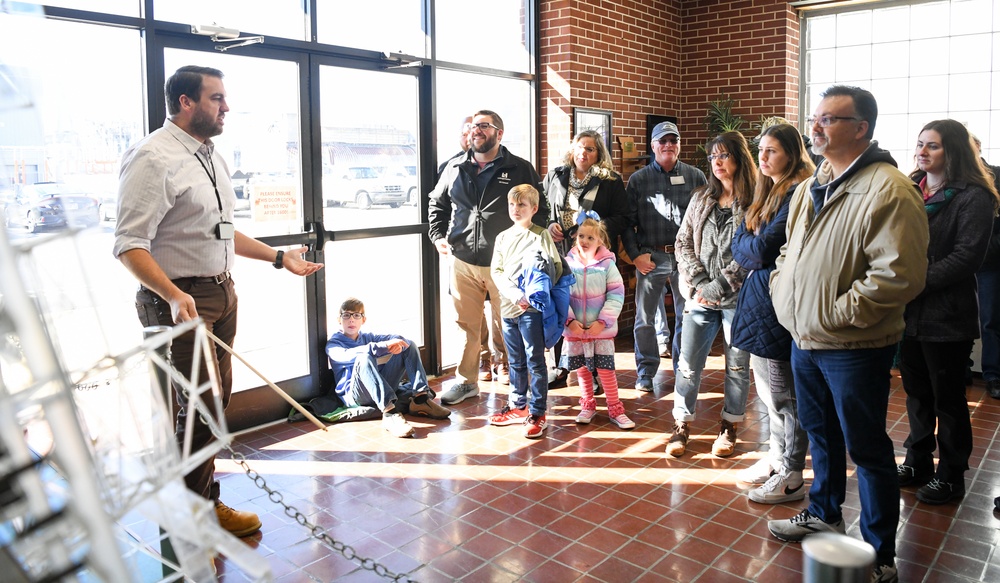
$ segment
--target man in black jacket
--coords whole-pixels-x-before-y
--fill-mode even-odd
[[[457,316],[457,324],[464,334],[461,356],[456,370],[456,383],[441,395],[442,403],[455,404],[479,394],[478,379],[484,301],[489,293],[494,320],[499,320],[499,296],[490,274],[490,263],[497,234],[513,225],[507,211],[507,195],[512,187],[522,184],[530,184],[542,192],[541,179],[530,163],[514,155],[501,145],[504,128],[502,119],[494,111],[482,110],[474,114],[468,139],[469,151],[447,162],[429,200],[429,237],[442,257],[452,256],[449,285]],[[544,227],[548,213],[548,206],[543,194],[532,222]]]

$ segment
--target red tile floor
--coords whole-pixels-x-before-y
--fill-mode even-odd
[[[307,423],[274,425],[238,436],[236,448],[248,455],[250,465],[311,521],[360,555],[417,581],[507,582],[636,581],[801,581],[803,555],[799,544],[783,544],[768,534],[766,520],[794,516],[807,501],[771,506],[750,502],[735,479],[736,471],[758,460],[766,433],[760,422],[763,407],[752,393],[746,421],[739,428],[737,454],[726,460],[710,455],[722,404],[722,357],[709,358],[688,454],[676,460],[663,454],[673,401],[671,372],[659,372],[653,394],[638,394],[632,387],[636,377],[630,347],[621,347],[617,356],[622,397],[637,428],[622,432],[602,414],[589,427],[574,424],[579,389],[574,385],[549,392],[549,428],[541,440],[524,439],[520,426],[490,427],[487,417],[505,403],[507,386],[481,382],[481,395],[453,407],[452,417],[444,421],[410,421],[418,428],[415,439],[389,437],[377,421],[338,424],[323,433]],[[897,561],[901,582],[1000,581],[1000,553],[996,553],[1000,515],[993,512],[993,497],[1000,494],[1000,451],[996,447],[1000,402],[990,399],[979,379],[967,392],[977,445],[967,477],[968,495],[959,503],[936,507],[917,502],[912,488],[902,492]],[[261,513],[263,530],[245,541],[270,561],[276,581],[284,583],[322,581],[377,581],[381,577],[316,541],[228,460],[217,462],[226,503]],[[907,431],[905,395],[894,372],[888,426],[900,460]],[[859,538],[857,482],[852,474],[844,512],[849,535]],[[228,583],[247,580],[236,567],[219,559],[219,579]]]

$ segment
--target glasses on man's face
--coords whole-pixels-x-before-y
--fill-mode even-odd
[[[341,312],[340,315],[341,319],[346,320],[360,320],[364,318],[364,313],[356,312]]]
[[[668,137],[664,137],[658,140],[657,140],[660,145],[677,144],[680,140],[675,136]]]
[[[809,126],[818,125],[821,127],[829,127],[839,120],[862,121],[861,119],[850,116],[842,116],[825,115],[817,117],[809,117],[806,121]]]
[[[499,131],[500,129],[499,127],[491,123],[487,122],[476,123],[470,124],[470,129],[477,128],[481,131],[485,131],[489,128],[493,128]]]
[[[728,153],[721,153],[717,154],[707,155],[707,159],[709,163],[713,163],[715,160],[726,161],[732,156]]]

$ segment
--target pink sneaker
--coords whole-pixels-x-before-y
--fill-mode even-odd
[[[630,429],[634,428],[636,424],[624,413],[620,414],[610,418],[610,421],[621,429]]]
[[[576,418],[575,422],[578,424],[590,424],[592,420],[596,414],[596,409],[584,408],[586,409],[582,409]]]

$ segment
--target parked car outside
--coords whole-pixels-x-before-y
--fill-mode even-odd
[[[323,197],[325,206],[331,207],[349,204],[355,204],[358,208],[367,209],[376,204],[386,204],[395,209],[407,201],[407,194],[402,177],[396,176],[382,176],[372,167],[360,166],[344,168],[331,167],[325,170],[323,180]]]
[[[23,227],[33,233],[45,230],[57,230],[71,227],[86,228],[98,225],[101,219],[100,208],[100,201],[94,196],[68,184],[51,182],[42,182],[22,187],[15,197],[15,201],[4,208],[4,216],[6,228]]]

